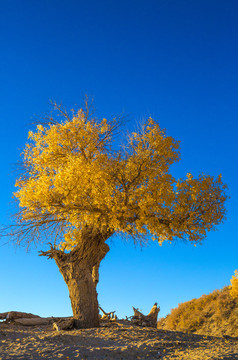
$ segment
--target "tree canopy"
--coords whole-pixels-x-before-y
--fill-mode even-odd
[[[28,142],[23,152],[23,157],[25,172],[16,182],[17,190],[14,194],[19,201],[20,211],[18,215],[18,225],[21,229],[18,233],[21,239],[23,235],[30,241],[37,240],[43,233],[51,231],[55,238],[55,244],[59,249],[69,251],[79,244],[82,232],[86,227],[94,231],[108,234],[121,233],[128,234],[138,240],[151,238],[161,243],[166,240],[185,239],[195,243],[201,242],[211,230],[223,220],[225,213],[224,203],[226,199],[225,190],[227,186],[222,183],[221,176],[217,178],[202,174],[196,179],[189,172],[184,179],[175,179],[169,172],[171,164],[180,160],[179,142],[167,135],[152,118],[146,120],[139,130],[128,135],[126,143],[116,147],[114,142],[119,138],[114,135],[118,124],[117,120],[97,119],[81,109],[69,115],[56,105],[58,111],[62,116],[60,121],[37,126],[36,131],[29,131]]]

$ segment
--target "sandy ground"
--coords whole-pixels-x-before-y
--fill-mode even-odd
[[[226,338],[212,337],[190,334],[179,332],[139,327],[122,321],[114,323],[104,323],[105,326],[99,328],[79,330],[62,331],[56,332],[51,326],[33,327],[29,327],[10,324],[0,323],[0,360],[5,360],[20,359],[24,360],[55,359],[69,360],[76,359],[116,359],[120,360],[127,359],[160,359],[169,360],[175,359],[198,360],[215,359],[233,360],[238,359],[238,338]]]

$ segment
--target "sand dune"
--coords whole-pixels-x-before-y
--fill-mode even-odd
[[[67,360],[78,359],[116,359],[120,360],[125,359],[162,359],[167,360],[178,359],[191,360],[220,359],[233,360],[238,359],[238,338],[224,338],[187,334],[182,332],[162,330],[149,328],[142,328],[125,321],[120,321],[113,323],[103,323],[104,326],[99,328],[56,332],[51,326],[29,327],[16,325],[12,324],[0,323],[0,360],[7,360],[20,359],[24,360],[57,359]]]

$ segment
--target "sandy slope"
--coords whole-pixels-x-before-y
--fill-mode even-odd
[[[24,360],[55,359],[69,360],[76,359],[161,359],[168,360],[172,359],[201,360],[210,359],[214,360],[218,359],[233,360],[238,359],[238,338],[226,338],[209,337],[198,335],[189,335],[185,333],[147,328],[141,328],[126,322],[119,321],[97,329],[91,329],[64,331],[56,332],[51,326],[33,327],[26,327],[9,324],[0,323],[0,360],[7,360],[20,359]]]

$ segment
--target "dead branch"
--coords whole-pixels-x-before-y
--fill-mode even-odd
[[[104,319],[112,320],[116,320],[117,318],[117,316],[115,314],[116,311],[112,311],[107,313],[108,312],[105,312],[99,305],[99,308],[103,313],[102,317],[101,315],[101,320],[106,320]]]
[[[131,321],[137,325],[141,326],[152,327],[157,327],[157,320],[158,314],[160,310],[160,307],[157,307],[157,303],[155,303],[148,315],[145,315],[140,312],[140,311],[133,307],[134,315]]]

